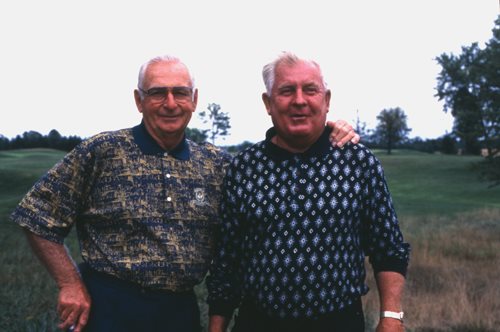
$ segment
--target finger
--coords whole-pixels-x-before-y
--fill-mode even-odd
[[[339,128],[337,124],[337,122],[329,121],[327,121],[327,124],[332,130],[329,136],[329,139],[331,143],[333,146],[336,145],[337,141],[337,137],[339,133]]]
[[[60,321],[62,322],[66,320],[71,313],[72,311],[71,307],[63,306],[61,306],[59,310],[58,308],[58,313]]]
[[[61,321],[63,322],[59,323],[58,327],[63,330],[67,329],[71,326],[76,324],[75,323],[77,320],[78,316],[78,312],[77,310],[73,310],[68,316],[67,318],[63,320],[61,318]]]
[[[354,134],[350,132],[354,132],[352,126],[346,123],[344,124],[346,125],[340,126],[342,127],[338,126],[338,132],[337,136],[339,141],[342,140],[346,141],[345,140],[346,137],[353,138],[350,136],[354,135]]]
[[[342,144],[345,144],[346,140],[350,140],[354,134],[354,133],[348,124],[346,126],[339,128],[339,132],[336,137],[336,139],[338,142],[342,142]]]
[[[74,330],[74,332],[78,332],[82,331],[86,324],[87,324],[89,315],[90,313],[90,308],[86,308],[81,313],[76,326]]]
[[[352,130],[347,133],[346,134],[342,139],[337,142],[337,146],[340,147],[342,147],[347,143],[356,135],[354,131]]]
[[[355,134],[353,138],[349,141],[351,141],[351,143],[356,144],[358,144],[360,140],[361,139],[359,134]]]
[[[348,132],[353,131],[354,128],[349,124],[348,123],[344,123],[346,124],[342,126],[341,129],[343,131],[347,134]]]
[[[334,122],[336,126],[341,127],[343,127],[347,125],[347,122],[341,119],[342,120],[339,120],[335,122]]]

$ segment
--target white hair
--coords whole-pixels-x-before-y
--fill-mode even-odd
[[[143,89],[144,77],[148,67],[152,64],[164,62],[167,63],[177,63],[182,65],[185,67],[189,74],[192,87],[194,90],[195,84],[194,76],[191,73],[186,65],[177,57],[170,55],[162,55],[153,58],[149,60],[140,67],[138,78],[138,85],[137,85],[141,98],[143,98]]]
[[[275,79],[275,71],[278,65],[284,64],[287,65],[294,65],[300,62],[308,63],[318,68],[324,88],[327,89],[327,84],[323,76],[320,65],[316,61],[300,57],[293,53],[288,51],[284,51],[274,60],[263,67],[262,73],[264,82],[266,89],[267,95],[270,96],[271,94]]]

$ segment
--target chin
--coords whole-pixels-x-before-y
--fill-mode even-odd
[[[313,135],[313,131],[309,128],[293,128],[289,130],[288,131],[289,135],[292,136],[297,136],[306,137],[312,135]]]
[[[168,125],[161,125],[158,127],[160,131],[166,134],[172,134],[177,133],[183,131],[182,127],[177,125],[178,126]]]

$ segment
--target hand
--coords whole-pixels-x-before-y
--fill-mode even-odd
[[[400,321],[396,319],[390,318],[381,318],[378,325],[376,329],[376,332],[404,332],[404,327],[403,322]]]
[[[64,286],[60,288],[58,300],[57,310],[61,323],[57,326],[63,330],[73,327],[72,331],[77,332],[82,331],[88,320],[91,304],[91,299],[84,285],[80,281],[80,283]]]
[[[332,121],[327,121],[327,126],[331,127],[332,131],[330,135],[330,140],[333,146],[343,147],[349,141],[354,144],[356,144],[360,141],[360,137],[354,130],[352,126],[343,120],[339,120],[334,122]]]

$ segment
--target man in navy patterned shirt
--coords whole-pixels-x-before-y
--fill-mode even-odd
[[[360,297],[369,291],[365,283],[365,255],[369,256],[374,270],[380,297],[381,315],[377,331],[403,331],[401,297],[409,256],[409,245],[404,243],[380,163],[368,149],[361,145],[349,145],[341,149],[330,145],[328,141],[329,129],[324,126],[331,95],[323,79],[319,65],[312,61],[302,59],[291,53],[284,53],[275,61],[264,67],[263,74],[267,92],[263,94],[263,100],[274,126],[267,132],[266,139],[244,151],[234,158],[227,171],[223,194],[223,225],[221,229],[220,247],[210,271],[208,283],[210,312],[210,332],[224,331],[235,308],[240,307],[233,332],[298,331],[318,332],[329,331],[364,331],[364,320]]]

